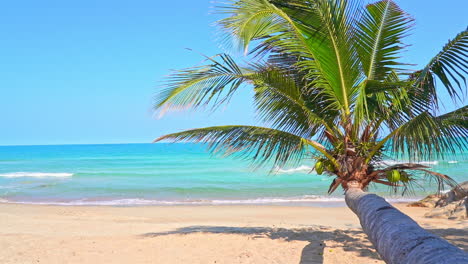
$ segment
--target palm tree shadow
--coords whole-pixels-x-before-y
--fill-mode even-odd
[[[460,248],[465,251],[468,251],[468,229],[447,228],[445,229],[425,229],[428,231],[440,237],[445,239],[454,245],[459,247]]]
[[[240,227],[218,226],[189,226],[166,232],[152,233],[146,233],[141,235],[144,237],[155,237],[176,234],[180,234],[184,235],[196,233],[227,234],[236,234],[252,236],[254,238],[260,238],[281,239],[287,241],[305,241],[310,243],[303,248],[299,264],[323,263],[324,250],[332,250],[339,247],[346,251],[352,251],[356,253],[360,256],[365,256],[372,259],[380,260],[380,258],[365,237],[361,230],[334,230],[326,228],[308,228],[292,229],[280,228],[258,227]]]

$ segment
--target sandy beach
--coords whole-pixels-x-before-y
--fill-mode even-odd
[[[357,217],[346,207],[333,208],[268,206],[204,206],[96,207],[0,204],[0,263],[361,263],[383,263],[361,231]],[[468,221],[457,221],[423,218],[426,208],[409,208],[397,203],[397,206],[428,230],[441,236],[468,251]]]

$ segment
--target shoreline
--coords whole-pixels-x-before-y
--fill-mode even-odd
[[[11,200],[0,198],[0,204],[13,204],[36,205],[76,206],[105,206],[128,207],[155,206],[228,206],[232,205],[259,206],[283,206],[325,207],[346,207],[345,201],[344,197],[310,195],[306,195],[301,197],[274,197],[246,199],[198,199],[176,200],[162,200],[142,198],[99,199],[89,199],[63,200],[52,201],[48,200]],[[383,197],[389,202],[393,204],[399,204],[415,202],[424,198],[425,196],[419,197]]]
[[[271,263],[383,263],[373,249],[360,227],[359,220],[347,207],[322,207],[255,205],[140,206],[136,207],[32,205],[0,203],[0,263],[7,263],[258,263],[262,264]],[[410,216],[422,226],[466,250],[468,249],[468,221],[455,221],[440,219],[428,219],[423,217],[426,208],[407,207],[403,204],[393,204],[398,208]]]

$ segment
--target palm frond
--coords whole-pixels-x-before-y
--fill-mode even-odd
[[[246,81],[245,77],[249,74],[248,70],[238,66],[230,56],[226,54],[219,54],[212,58],[206,57],[211,64],[204,65],[180,70],[175,72],[168,78],[165,89],[156,96],[155,109],[169,110],[183,108],[195,108],[213,102],[216,107],[224,102],[228,101],[235,91]]]
[[[410,158],[417,160],[426,159],[430,159],[436,157],[444,158],[444,155],[449,155],[454,154],[458,151],[463,151],[468,142],[468,130],[466,127],[466,107],[460,109],[439,117],[435,117],[428,112],[424,112],[415,117],[404,124],[389,135],[391,139],[390,144],[393,151],[401,155],[408,154]]]
[[[435,180],[437,184],[437,191],[440,192],[445,189],[445,185],[449,185],[450,189],[454,188],[458,185],[456,181],[447,175],[429,170],[425,169],[419,169],[417,170],[422,171],[426,174],[424,175],[430,179],[428,180]]]
[[[197,142],[203,142],[207,143],[211,152],[215,154],[231,155],[235,154],[240,157],[245,157],[261,164],[272,160],[276,166],[281,166],[289,162],[295,162],[299,161],[309,152],[314,150],[314,142],[293,134],[278,130],[269,128],[252,126],[218,126],[214,127],[210,127],[190,130],[166,135],[158,138],[155,142],[163,140]]]
[[[368,94],[370,88],[377,86],[383,86],[379,83],[388,83],[390,78],[398,79],[396,72],[402,63],[398,62],[399,54],[405,46],[401,41],[403,37],[407,35],[412,25],[413,19],[396,5],[392,0],[383,0],[372,4],[367,5],[356,27],[356,33],[353,40],[356,44],[357,50],[364,73],[366,77],[366,81],[360,85],[356,98],[355,111],[355,123],[359,123],[374,119],[376,113],[372,108],[372,104],[380,110],[379,113],[385,112],[385,108],[388,108],[388,97],[385,90],[377,93],[374,88],[373,95]],[[392,108],[399,107],[399,100],[395,100],[394,96],[390,96],[394,104]],[[392,89],[392,92],[398,92],[398,90]],[[395,87],[402,87],[399,85],[392,85]]]
[[[240,47],[241,47],[247,52],[250,43],[259,39],[258,45],[262,46],[266,43],[276,42],[277,47],[280,42],[282,46],[302,52],[304,57],[309,53],[308,49],[305,45],[302,32],[298,27],[284,11],[273,3],[267,0],[243,0],[241,1],[231,1],[228,5],[218,7],[218,12],[222,14],[228,15],[228,17],[219,21],[218,24],[226,34],[226,42],[230,43],[233,36]]]
[[[431,82],[431,79],[434,79],[433,75],[437,76],[445,87],[452,98],[460,98],[460,92],[466,92],[466,76],[468,73],[468,28],[460,33],[453,39],[448,42],[443,48],[426,66],[418,75],[417,84]]]
[[[314,62],[309,64],[310,65],[318,64],[321,71],[321,78],[317,80],[317,86],[324,88],[324,91],[336,98],[336,101],[340,103],[344,115],[349,115],[351,111],[351,101],[356,91],[355,84],[359,82],[361,75],[359,71],[359,60],[355,48],[350,42],[354,33],[355,16],[359,16],[359,9],[345,1],[337,1],[319,0],[314,2],[316,6],[314,10],[319,18],[321,23],[319,28],[314,32],[310,32],[307,41],[308,45],[312,48],[314,57]]]
[[[294,77],[296,72],[283,70],[267,65],[255,65],[255,73],[252,77],[252,82],[254,83],[255,99],[256,108],[262,121],[269,123],[271,127],[275,128],[308,138],[316,134],[318,129],[331,129],[328,125],[326,121],[310,109],[308,107],[303,99],[303,95],[300,88]]]
[[[400,52],[405,46],[402,42],[402,38],[407,35],[413,23],[413,19],[406,13],[395,3],[391,0],[383,0],[372,4],[367,5],[366,9],[357,27],[358,28],[355,40],[358,48],[357,50],[360,57],[365,74],[369,80],[382,80],[397,66],[402,64],[398,61]]]
[[[293,54],[301,58],[297,64],[301,71],[305,71],[314,82],[309,86],[319,88],[320,92],[328,94],[329,103],[333,104],[333,108],[341,109],[345,115],[350,113],[350,101],[355,91],[354,86],[360,77],[360,73],[358,69],[358,58],[355,50],[349,41],[353,33],[354,17],[358,12],[356,6],[348,5],[346,1],[338,1],[320,0],[312,2],[291,1],[285,2],[260,0],[234,1],[228,8],[220,9],[231,16],[220,21],[220,26],[230,35],[234,35],[245,48],[253,41],[258,41],[254,51],[261,54],[286,53]]]
[[[365,90],[366,88],[366,93],[368,96],[372,96],[373,94],[396,91],[401,90],[407,90],[407,88],[410,88],[412,83],[407,81],[398,81],[394,82],[382,81],[370,80],[366,82]]]
[[[438,108],[434,82],[428,82],[415,84],[420,72],[415,73],[405,80],[400,80],[394,71],[387,76],[385,81],[370,80],[366,82],[366,102],[368,110],[369,119],[374,120],[378,120],[378,124],[385,125],[388,130],[393,131],[420,114],[425,112],[429,112],[434,116]],[[360,108],[356,107],[356,111]]]
[[[403,163],[399,164],[396,164],[383,168],[374,171],[370,180],[373,182],[391,187],[394,193],[396,193],[400,190],[402,190],[402,195],[409,191],[413,191],[415,187],[424,188],[421,182],[434,181],[437,183],[437,188],[438,192],[444,190],[446,185],[452,188],[457,186],[456,181],[447,175],[441,173],[435,172],[430,170],[430,167],[421,164],[415,163]],[[387,172],[391,171],[396,170],[400,172],[400,175],[405,175],[404,178],[400,178],[400,180],[396,182],[391,182],[386,180],[387,176]]]
[[[399,81],[401,80],[390,81],[366,80],[368,81],[363,82],[363,87],[360,87],[361,90],[357,98],[354,110],[355,119],[354,120],[355,124],[365,124],[376,120],[379,125],[383,122],[387,124],[391,129],[397,127],[406,120],[402,117],[408,113],[412,114],[412,102],[407,89],[412,88],[413,83],[409,81]]]
[[[412,88],[408,89],[408,94],[412,103],[413,108],[420,113],[426,111],[435,111],[439,109],[438,96],[437,97],[436,80],[432,74],[426,75],[422,81],[420,78],[424,71],[417,71],[408,76],[407,82],[408,81],[413,83]]]
[[[451,112],[447,113],[436,118],[438,120],[444,124],[444,125],[455,126],[459,128],[461,130],[468,130],[468,106],[465,106],[461,108]]]
[[[338,178],[335,178],[330,185],[327,193],[330,194],[331,194],[339,187],[342,182],[342,179]]]

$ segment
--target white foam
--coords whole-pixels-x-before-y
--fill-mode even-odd
[[[63,178],[72,177],[74,173],[66,173],[62,172],[60,173],[40,172],[13,172],[11,173],[4,173],[0,174],[0,177],[11,178],[26,177],[43,178],[50,177]]]
[[[262,198],[238,200],[158,200],[135,198],[108,200],[87,200],[85,199],[69,201],[15,201],[0,199],[0,202],[5,203],[33,204],[48,205],[81,206],[133,206],[156,205],[233,205],[266,204],[264,205],[273,204],[289,204],[318,203],[326,205],[328,203],[343,203],[344,207],[344,198],[338,197],[317,196],[313,195],[305,195],[307,196],[276,198]],[[411,202],[419,200],[415,198],[387,198],[387,201],[394,203],[403,202]]]
[[[310,195],[305,196],[297,197],[271,198],[261,198],[237,200],[172,200],[156,200],[135,198],[108,200],[87,200],[83,199],[70,201],[14,201],[1,199],[0,202],[9,203],[32,204],[55,205],[105,205],[109,206],[128,205],[218,205],[263,204],[293,203],[320,202],[344,202],[344,198],[334,197],[326,197]]]
[[[273,198],[259,198],[255,199],[237,200],[214,200],[210,203],[217,204],[260,204],[283,203],[291,203],[314,202],[344,202],[344,198],[334,197],[326,197],[310,195],[305,195],[307,196],[295,197]]]
[[[458,163],[458,161],[448,161],[449,164],[453,164]]]
[[[397,164],[412,163],[426,165],[438,165],[439,161],[421,161],[415,162],[411,161],[402,161],[388,160],[384,160],[380,162],[377,164],[386,165],[393,165]]]
[[[274,169],[274,173],[279,174],[289,174],[299,172],[306,172],[308,173],[312,171],[313,169],[314,168],[305,165],[301,165],[301,166],[295,168],[287,169],[280,168],[278,167]]]

